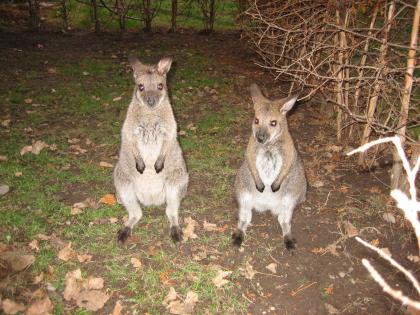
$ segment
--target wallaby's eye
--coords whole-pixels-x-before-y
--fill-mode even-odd
[[[163,90],[163,84],[161,83],[160,82],[157,86],[158,90]]]
[[[140,91],[144,91],[144,85],[143,84],[139,84],[138,88],[139,88]]]
[[[275,127],[277,125],[277,121],[276,120],[272,120],[270,123],[271,126]]]
[[[255,124],[259,124],[259,119],[257,118],[255,118],[254,122]]]

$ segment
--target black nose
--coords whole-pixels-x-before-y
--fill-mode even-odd
[[[264,133],[258,133],[256,139],[257,137],[257,141],[260,143],[264,143],[266,141],[267,137],[268,136]]]
[[[152,97],[148,97],[147,100],[148,105],[150,106],[154,106],[155,104],[155,99]]]

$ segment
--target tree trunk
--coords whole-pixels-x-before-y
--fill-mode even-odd
[[[65,32],[67,30],[69,25],[68,24],[68,13],[67,9],[66,0],[62,0],[61,2],[62,10],[62,16],[63,28]]]
[[[33,30],[38,31],[40,28],[40,11],[39,4],[38,0],[28,0],[28,6],[30,21],[30,26]]]
[[[151,4],[151,0],[143,0],[143,5],[144,23],[144,29],[146,32],[150,32],[152,27],[151,28],[152,19]]]
[[[125,10],[123,0],[116,0],[116,7],[118,16],[118,20],[119,24],[120,32],[124,33],[126,31],[125,16]]]
[[[402,147],[404,148],[406,130],[407,126],[411,93],[413,82],[413,76],[415,64],[416,50],[420,16],[420,0],[418,0],[413,19],[413,23],[411,33],[410,48],[408,52],[407,63],[404,86],[401,105],[399,121],[397,130],[397,134],[401,141]],[[391,188],[394,189],[399,188],[402,181],[402,164],[398,154],[393,150],[393,167],[391,173]]]
[[[209,33],[213,32],[215,19],[216,12],[215,1],[217,0],[210,0],[209,16],[209,20],[208,31]]]
[[[93,15],[93,19],[95,26],[95,33],[98,34],[99,34],[101,30],[100,29],[100,23],[99,19],[98,12],[97,0],[91,0],[92,9]]]
[[[172,0],[171,9],[171,32],[176,32],[177,28],[177,7],[178,1],[176,0]]]

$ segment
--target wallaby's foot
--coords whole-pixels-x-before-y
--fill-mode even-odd
[[[280,184],[276,184],[275,181],[271,186],[272,192],[277,192],[280,188],[281,185]]]
[[[244,239],[244,232],[238,229],[232,235],[232,241],[234,246],[239,247],[240,247]]]
[[[120,245],[124,244],[131,235],[131,228],[126,226],[126,227],[121,228],[117,233],[117,240]]]
[[[286,247],[286,249],[290,251],[291,250],[295,249],[296,247],[296,239],[292,238],[289,237],[291,236],[285,236],[284,239],[284,243]]]
[[[264,191],[265,187],[266,186],[262,183],[258,184],[256,184],[256,189],[260,192],[262,193]]]
[[[174,243],[178,243],[182,241],[183,237],[183,234],[181,228],[178,226],[172,226],[171,228],[170,235]]]
[[[145,164],[142,160],[142,162],[136,162],[136,167],[137,171],[141,174],[143,174],[143,173],[145,169]]]
[[[160,173],[163,170],[164,166],[164,159],[162,158],[158,158],[155,163],[154,166],[156,173]]]

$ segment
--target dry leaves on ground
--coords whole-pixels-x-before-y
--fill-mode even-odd
[[[100,167],[109,168],[113,168],[114,166],[113,164],[103,161],[102,161],[99,163]]]
[[[115,304],[114,308],[111,314],[109,315],[121,315],[123,308],[123,307],[120,300],[118,300]]]
[[[189,315],[193,313],[195,305],[198,301],[198,296],[196,292],[190,291],[188,292],[184,301],[180,300],[178,295],[173,287],[171,287],[167,295],[162,303],[171,314],[180,315]]]
[[[230,282],[226,279],[224,279],[232,274],[232,271],[225,271],[218,269],[217,272],[216,276],[212,279],[213,284],[218,288],[220,288],[226,284]]]
[[[58,258],[66,262],[76,257],[77,255],[75,251],[71,248],[71,242],[70,242],[58,252]]]
[[[26,315],[45,315],[52,314],[54,308],[52,303],[48,296],[43,299],[39,300],[38,300],[34,302],[31,304],[26,312]]]
[[[206,221],[204,221],[203,226],[204,230],[206,231],[210,231],[210,232],[214,231],[218,231],[217,225],[213,223],[210,223]]]
[[[136,269],[140,269],[142,267],[142,263],[141,262],[138,258],[132,257],[130,261],[131,261],[132,266]]]
[[[258,272],[254,270],[252,265],[247,261],[246,261],[245,265],[245,269],[241,268],[241,272],[245,277],[246,278],[252,280],[255,275]]]
[[[49,147],[49,145],[44,142],[40,140],[36,140],[38,141],[34,141],[31,145],[26,146],[21,149],[20,154],[22,156],[29,152],[33,154],[37,155],[45,148]]]
[[[32,255],[28,255],[21,253],[23,252],[15,251],[5,251],[7,252],[2,252],[1,257],[2,260],[6,262],[10,265],[12,271],[17,272],[21,271],[27,268],[34,263],[35,259],[36,258]]]
[[[183,229],[183,240],[184,242],[188,240],[189,239],[194,239],[198,237],[195,233],[194,231],[196,226],[198,226],[198,225],[197,221],[196,221],[190,217],[188,217],[184,220],[187,226],[184,228]]]
[[[276,274],[277,270],[277,263],[272,263],[268,265],[267,264],[266,269],[267,269],[274,274]]]
[[[343,224],[345,224],[345,229],[347,237],[351,238],[352,237],[357,236],[359,233],[358,229],[351,223],[348,221],[347,221]]]
[[[16,314],[25,310],[25,306],[22,304],[9,299],[4,299],[6,300],[1,301],[1,304],[3,312],[8,315],[12,315]]]
[[[99,203],[110,205],[115,205],[117,201],[115,195],[113,194],[107,194],[100,198]]]

